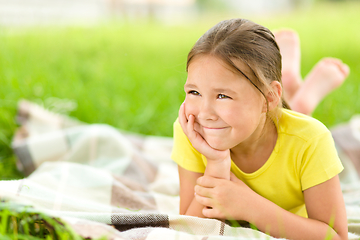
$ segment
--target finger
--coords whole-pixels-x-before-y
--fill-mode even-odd
[[[202,138],[200,139],[197,138],[202,137],[194,130],[195,120],[195,116],[193,115],[189,115],[188,118],[186,117],[184,108],[185,108],[183,103],[181,111],[179,116],[179,121],[181,125],[186,136],[189,138],[190,142],[194,143],[196,141],[202,140]],[[180,115],[182,119],[180,120]]]
[[[230,171],[230,180],[234,182],[237,182],[242,180],[238,179],[234,173]]]
[[[184,132],[185,130],[186,132],[187,119],[185,113],[185,103],[183,102],[180,107],[179,112],[178,118],[179,116],[179,122]]]
[[[196,201],[202,205],[210,207],[212,206],[212,199],[210,198],[206,198],[208,197],[201,196],[197,194],[195,196]]]
[[[203,197],[211,198],[211,188],[207,188],[197,185],[195,185],[194,190],[196,195]]]
[[[187,116],[186,117],[185,108],[185,103],[184,101],[180,107],[179,112],[179,122],[185,134],[189,139],[190,140],[189,136],[189,132],[193,132],[193,129],[189,128],[189,120]]]
[[[203,215],[208,218],[223,219],[225,219],[224,214],[221,212],[216,208],[208,207],[204,207],[202,211]]]
[[[197,185],[207,188],[214,188],[217,184],[217,182],[219,179],[209,176],[203,176],[198,178],[196,184],[197,182]]]
[[[245,184],[244,185],[246,184],[240,179],[232,172],[230,172],[230,181],[234,182],[235,183]]]
[[[210,216],[212,216],[212,209],[208,207],[204,207],[202,211],[202,213],[205,217],[210,218],[214,218]]]
[[[208,152],[210,147],[200,134],[194,129],[196,123],[195,122],[195,116],[191,114],[187,118],[185,111],[185,103],[183,103],[180,107],[179,111],[179,115],[178,119],[183,131],[195,149],[204,154],[204,153]],[[212,151],[212,149],[209,150]]]
[[[203,153],[206,148],[209,147],[208,145],[201,135],[194,129],[195,123],[195,116],[191,114],[188,117],[187,127],[186,132],[188,138],[194,147],[199,151]]]
[[[198,133],[194,130],[195,120],[195,116],[191,114],[190,114],[188,118],[187,129],[187,131],[189,139],[196,139],[198,137]]]

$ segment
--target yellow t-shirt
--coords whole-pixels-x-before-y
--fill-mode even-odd
[[[232,161],[231,171],[253,190],[260,195],[273,202],[284,209],[301,216],[307,217],[307,214],[304,201],[303,191],[311,187],[327,181],[341,172],[343,167],[337,153],[330,131],[321,123],[315,119],[310,117],[290,110],[282,109],[282,114],[276,126],[278,134],[277,142],[271,155],[264,165],[259,169],[252,173],[245,173],[238,168],[236,164]],[[206,167],[207,161],[205,157],[192,147],[190,142],[184,133],[178,121],[174,122],[174,145],[171,157],[178,165],[190,171],[203,173]]]

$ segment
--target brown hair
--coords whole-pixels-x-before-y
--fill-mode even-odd
[[[233,69],[248,79],[260,92],[268,102],[264,91],[271,88],[268,87],[272,81],[277,81],[281,83],[281,57],[279,49],[274,36],[270,30],[262,26],[248,20],[242,19],[233,19],[222,21],[207,31],[204,35],[200,37],[191,50],[188,55],[187,64],[187,70],[193,58],[200,54],[210,54],[220,58]],[[255,75],[256,79],[251,79],[240,69],[236,65],[232,60],[239,60],[245,63]],[[282,99],[282,106],[286,108],[290,108],[283,98]]]

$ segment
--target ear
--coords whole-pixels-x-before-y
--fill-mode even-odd
[[[266,97],[268,102],[268,106],[269,108],[268,110],[265,106],[265,112],[266,110],[270,111],[277,107],[280,101],[281,101],[282,91],[282,87],[279,81],[272,81],[270,85],[269,91],[267,91]]]

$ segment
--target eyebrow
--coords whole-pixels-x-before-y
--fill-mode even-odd
[[[236,92],[229,88],[217,88],[213,90],[216,92],[225,93],[237,94],[236,93]],[[196,88],[198,87],[194,84],[188,83],[190,84],[185,84],[184,87],[191,88]]]
[[[231,89],[227,88],[218,88],[213,90],[217,91],[215,92],[220,92],[229,93],[236,94],[236,92]]]
[[[197,88],[197,86],[193,84],[188,84],[187,82],[184,86],[184,87],[193,88]]]

